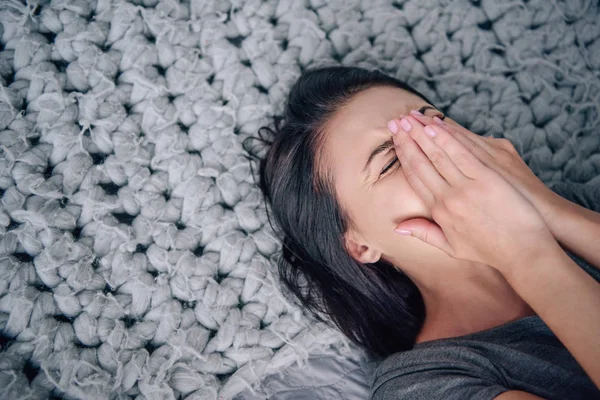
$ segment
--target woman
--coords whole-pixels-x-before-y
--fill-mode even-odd
[[[270,207],[270,216],[284,243],[278,270],[284,283],[318,319],[330,320],[346,335],[375,356],[386,359],[378,366],[371,389],[373,399],[412,398],[494,398],[499,399],[598,398],[600,391],[600,285],[600,253],[593,245],[600,236],[600,215],[557,195],[536,178],[508,140],[479,137],[447,118],[422,95],[396,79],[375,71],[344,67],[328,67],[305,72],[292,87],[282,121],[276,120],[275,129],[261,129],[261,138],[270,145],[260,164],[260,186]],[[595,266],[584,270],[563,251],[562,246]]]

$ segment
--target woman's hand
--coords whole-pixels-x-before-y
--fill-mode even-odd
[[[554,236],[558,239],[562,232],[560,225],[565,219],[563,212],[569,202],[546,186],[533,172],[524,161],[509,139],[480,136],[453,122],[445,122],[436,117],[432,118],[414,112],[413,117],[424,125],[433,123],[442,127],[451,133],[455,139],[471,152],[486,166],[502,176],[533,204],[542,216]]]
[[[523,162],[510,142],[504,139],[483,138],[452,124],[450,134],[443,124],[435,130],[438,134],[433,139],[424,135],[424,127],[413,118],[407,118],[414,125],[409,134],[400,132],[393,138],[397,146],[397,152],[410,184],[432,207],[432,215],[438,226],[424,219],[404,221],[398,227],[414,228],[413,235],[442,249],[452,256],[465,248],[474,247],[466,254],[485,255],[477,260],[472,257],[459,257],[483,262],[498,269],[515,291],[542,319],[571,353],[595,384],[600,389],[600,349],[597,345],[600,328],[600,318],[596,308],[590,305],[600,304],[600,290],[597,282],[571,259],[558,245],[552,236],[562,240],[591,262],[600,267],[600,260],[595,246],[591,245],[600,231],[600,215],[561,198],[563,203],[544,193],[545,187]],[[557,234],[540,226],[541,218],[554,225]],[[564,214],[551,209],[556,200],[556,207],[577,208]],[[432,123],[417,115],[419,120],[425,124]],[[547,210],[543,217],[538,210]],[[496,256],[488,257],[496,250]]]
[[[447,119],[443,121],[438,118],[432,118],[415,112],[413,116],[424,125],[433,123],[441,126],[451,133],[463,146],[469,150],[485,165],[500,174],[535,206],[542,216],[552,234],[564,249],[579,256],[595,267],[600,269],[600,254],[595,246],[600,228],[600,213],[585,208],[561,196],[546,186],[531,170],[523,160],[511,142],[503,138],[486,137],[478,135],[466,129],[453,121]]]
[[[424,126],[411,115],[400,120],[390,121],[390,129],[394,135],[396,152],[410,185],[429,207],[435,224],[421,218],[412,219],[398,224],[397,231],[408,230],[415,237],[444,251],[452,257],[484,263],[494,267],[504,274],[508,273],[512,265],[522,264],[523,259],[535,259],[549,243],[557,244],[548,227],[535,207],[501,175],[485,165],[471,152],[442,127],[435,125]],[[436,137],[431,137],[428,133],[434,133]]]

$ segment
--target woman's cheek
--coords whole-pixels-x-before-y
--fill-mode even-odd
[[[428,207],[412,188],[401,171],[398,171],[394,179],[390,179],[389,184],[386,188],[386,193],[383,197],[387,203],[381,206],[383,210],[386,210],[387,218],[394,227],[409,216],[429,216]]]
[[[375,214],[371,218],[376,221],[380,231],[383,230],[387,231],[391,229],[393,230],[395,226],[390,226],[403,215],[410,211],[410,193],[408,193],[402,182],[395,179],[390,178],[381,183],[376,198],[375,204],[373,204],[371,214]]]

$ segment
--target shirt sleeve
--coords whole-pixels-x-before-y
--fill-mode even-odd
[[[500,372],[486,357],[474,350],[451,346],[447,348],[430,348],[395,354],[386,360],[379,366],[371,387],[371,399],[376,400],[409,399],[450,399],[492,399],[509,389]]]

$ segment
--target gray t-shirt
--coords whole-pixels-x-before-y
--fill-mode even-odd
[[[491,399],[508,390],[520,390],[548,399],[600,399],[600,392],[569,352],[541,319],[537,316],[529,316],[491,329],[463,336],[420,343],[411,350],[391,355],[378,365],[372,381],[370,395],[373,400],[410,399]],[[557,183],[549,186],[563,197],[595,211],[600,211],[600,187],[569,183]],[[573,254],[567,253],[580,266],[600,282],[600,271]],[[600,304],[591,305],[600,309]]]

